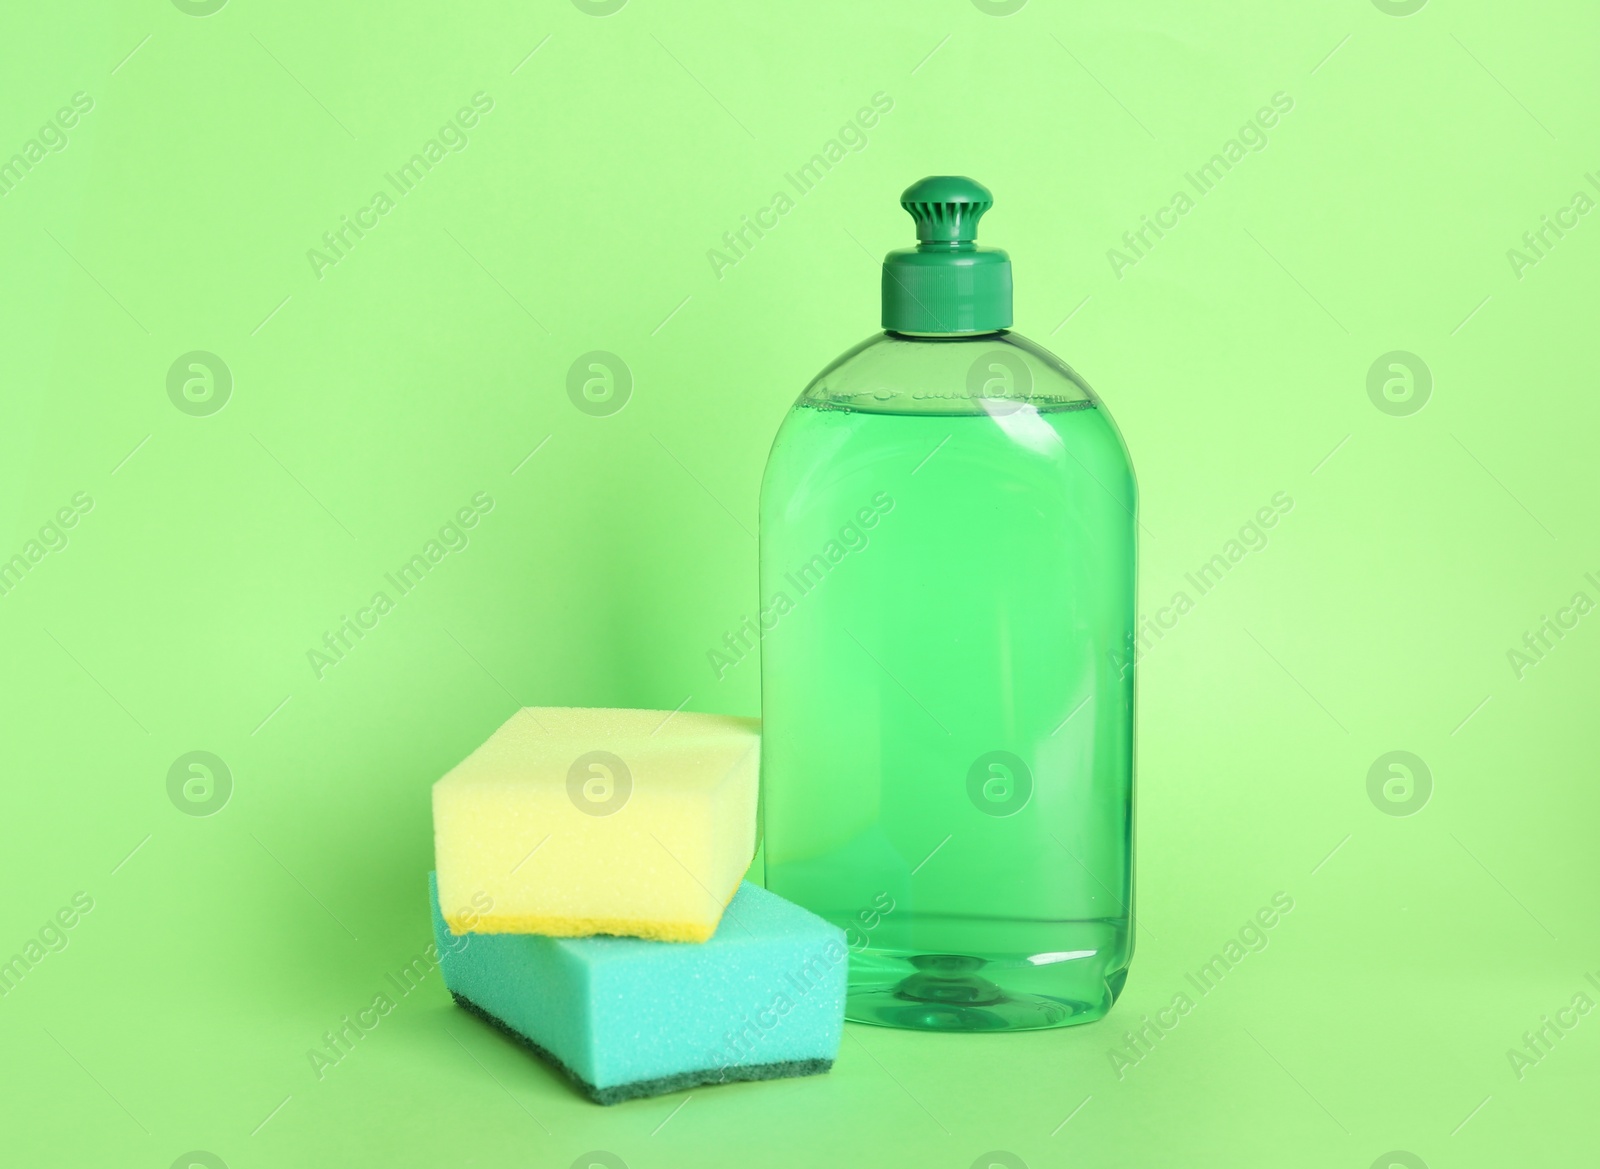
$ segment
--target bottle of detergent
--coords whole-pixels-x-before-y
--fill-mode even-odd
[[[978,221],[994,203],[988,189],[965,177],[928,177],[901,195],[916,227],[917,246],[888,253],[882,268],[882,331],[844,353],[813,380],[783,420],[769,456],[760,497],[764,856],[767,887],[845,928],[851,952],[847,1018],[886,1026],[946,1030],[1036,1029],[1096,1020],[1120,994],[1132,954],[1136,487],[1128,453],[1105,406],[1071,368],[1040,346],[1012,332],[1012,270],[1007,252],[975,244]]]

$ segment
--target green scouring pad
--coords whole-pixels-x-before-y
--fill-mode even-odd
[[[849,952],[842,932],[807,911],[747,882],[741,885],[712,937],[704,943],[662,942],[622,937],[562,938],[528,934],[451,934],[440,910],[435,878],[429,875],[434,930],[445,981],[457,1003],[519,1040],[558,1067],[589,1097],[602,1105],[708,1084],[821,1073],[831,1068],[841,1040]]]

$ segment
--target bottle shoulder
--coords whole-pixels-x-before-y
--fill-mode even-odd
[[[1044,347],[1011,330],[969,336],[920,337],[890,332],[875,333],[834,360],[811,381],[795,405],[894,414],[947,415],[989,413],[996,401],[1028,404],[1040,411],[1102,407],[1098,398],[1076,371]]]

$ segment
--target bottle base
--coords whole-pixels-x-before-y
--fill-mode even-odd
[[[905,1029],[936,1031],[1016,1031],[1054,1028],[1092,1022],[1105,1016],[1120,991],[1126,969],[1109,979],[1084,971],[1089,977],[1062,977],[1070,972],[1048,970],[965,955],[936,954],[890,955],[879,953],[855,955],[845,1009],[847,1021]]]

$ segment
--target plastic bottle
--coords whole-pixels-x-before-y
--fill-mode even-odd
[[[1132,829],[1136,488],[1124,443],[1102,403],[1074,372],[1046,350],[1011,332],[1011,267],[1006,252],[975,246],[976,226],[993,197],[970,178],[933,177],[912,185],[900,200],[917,225],[918,247],[890,252],[883,265],[883,332],[854,347],[818,374],[785,417],[767,463],[760,501],[764,856],[767,887],[845,928],[851,949],[848,1019],[891,1026],[946,1030],[1034,1029],[1099,1019],[1121,991],[1132,952]]]

